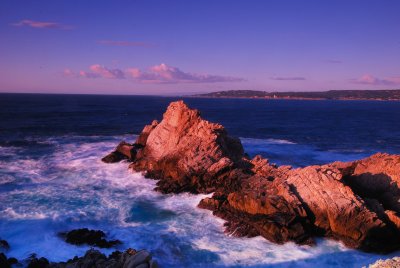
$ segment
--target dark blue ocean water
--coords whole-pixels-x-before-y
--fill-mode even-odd
[[[312,101],[288,100],[209,99],[183,98],[190,106],[200,110],[204,118],[224,125],[231,135],[244,138],[250,154],[260,153],[279,162],[301,166],[335,160],[348,160],[380,151],[392,153],[400,153],[400,102],[358,101]],[[88,136],[92,135],[109,136],[140,133],[144,125],[154,119],[161,119],[163,113],[170,102],[181,98],[161,97],[114,96],[69,95],[26,95],[0,94],[0,145],[23,145],[27,139],[65,135],[79,135]],[[299,145],[284,147],[290,153],[281,158],[280,146],[269,151],[251,146],[258,141],[253,139],[263,140],[268,143],[280,145]],[[319,155],[331,151],[332,157]],[[291,150],[293,146],[296,150]]]
[[[0,237],[8,240],[12,247],[8,255],[24,259],[33,251],[52,260],[65,260],[75,255],[81,255],[87,248],[68,245],[59,240],[55,233],[78,227],[102,228],[112,237],[124,241],[122,249],[127,247],[146,248],[152,251],[162,266],[187,267],[241,266],[274,267],[301,267],[317,264],[321,267],[359,267],[381,257],[347,249],[339,243],[321,239],[317,247],[300,247],[290,243],[280,246],[272,244],[262,238],[244,239],[225,236],[221,221],[208,212],[195,207],[202,197],[188,194],[163,196],[152,191],[155,182],[129,172],[126,163],[111,165],[103,164],[99,159],[108,152],[122,139],[132,142],[143,127],[154,119],[160,119],[168,104],[180,98],[164,97],[7,94],[0,94]],[[297,166],[325,163],[338,160],[346,161],[362,158],[376,152],[400,153],[400,102],[356,101],[309,101],[184,98],[185,102],[191,107],[199,109],[205,119],[223,124],[230,134],[241,138],[246,151],[251,155],[261,154],[276,163]]]

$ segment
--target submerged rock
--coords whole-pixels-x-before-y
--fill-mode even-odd
[[[64,238],[66,242],[72,244],[76,245],[89,244],[87,245],[95,246],[101,248],[108,248],[121,244],[121,241],[117,240],[110,240],[108,241],[105,239],[106,235],[103,231],[99,230],[90,230],[87,228],[83,228],[81,229],[77,229],[67,232],[63,233],[59,233],[60,236]]]
[[[331,164],[294,169],[288,166],[277,166],[269,163],[267,159],[257,156],[250,160],[246,157],[240,140],[229,136],[223,126],[201,119],[199,111],[190,109],[181,100],[170,104],[160,123],[155,121],[144,128],[135,143],[137,150],[136,156],[129,167],[136,171],[143,171],[147,177],[159,180],[155,189],[165,193],[178,193],[184,191],[195,193],[214,193],[212,197],[204,199],[200,202],[199,207],[212,210],[215,215],[227,220],[226,227],[227,232],[239,236],[252,236],[261,235],[271,241],[278,243],[292,241],[303,244],[312,244],[314,236],[325,236],[343,241],[347,246],[367,251],[384,252],[400,249],[400,189],[400,155],[377,154],[365,159],[348,163],[336,162]]]

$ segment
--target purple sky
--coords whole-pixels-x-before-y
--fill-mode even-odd
[[[119,94],[188,94],[223,90],[240,89],[275,91],[309,91],[339,89],[381,89],[400,88],[400,0],[336,0],[304,0],[235,1],[215,0],[189,1],[185,0],[97,1],[58,0],[40,1],[1,0],[0,5],[0,92],[84,93]]]

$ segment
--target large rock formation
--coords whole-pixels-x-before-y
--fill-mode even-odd
[[[220,172],[238,166],[243,156],[243,148],[239,139],[229,137],[223,126],[201,119],[199,111],[190,109],[180,100],[170,104],[160,123],[153,121],[152,125],[145,126],[143,131],[139,136],[135,144],[140,144],[144,148],[138,151],[135,161],[131,165],[132,169],[147,172],[147,176],[159,180],[157,189],[163,192],[176,192],[187,191],[196,193],[201,192],[212,192],[219,186],[236,183],[228,181],[228,177],[220,181],[216,178]]]
[[[201,119],[199,111],[188,108],[183,102],[179,101],[170,104],[160,123],[155,121],[144,128],[133,146],[136,150],[130,166],[134,171],[143,171],[147,177],[159,180],[156,189],[164,193],[188,191],[195,193],[207,193],[214,192],[213,197],[201,200],[199,207],[212,210],[214,214],[225,219],[227,231],[238,236],[252,236],[261,235],[269,240],[279,243],[290,241],[311,244],[314,236],[325,236],[341,240],[348,246],[368,251],[385,252],[400,248],[400,206],[399,202],[400,192],[398,185],[400,181],[400,155],[377,154],[362,160],[347,163],[337,162],[331,164],[294,169],[288,166],[276,166],[259,156],[249,159],[245,156],[240,140],[230,137],[222,126]]]

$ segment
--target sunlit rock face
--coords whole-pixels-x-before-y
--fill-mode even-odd
[[[384,252],[400,249],[400,206],[398,201],[400,197],[399,183],[400,165],[400,155],[377,154],[365,159],[348,163],[338,162],[324,165],[293,169],[289,166],[276,166],[260,156],[248,159],[244,153],[240,140],[229,136],[223,126],[203,120],[197,110],[190,109],[181,101],[170,103],[161,121],[146,125],[133,146],[137,150],[130,166],[133,170],[145,172],[146,176],[158,180],[156,190],[166,193],[177,193],[185,191],[196,193],[214,193],[212,197],[203,199],[198,206],[212,211],[215,215],[224,219],[227,232],[237,236],[255,236],[260,235],[273,242],[280,243],[291,241],[302,244],[313,244],[313,238],[317,236],[329,237],[343,241],[347,246],[367,251]]]
[[[170,104],[160,123],[153,122],[153,124],[146,126],[136,142],[144,145],[144,148],[138,152],[136,159],[130,166],[136,170],[147,171],[147,176],[161,180],[158,184],[158,190],[165,192],[179,192],[183,191],[198,192],[212,192],[218,184],[214,177],[208,174],[215,174],[225,169],[231,169],[239,163],[243,156],[243,148],[239,139],[229,137],[224,127],[218,124],[211,123],[201,118],[199,111],[190,109],[181,100]],[[225,180],[220,183],[228,182]]]

